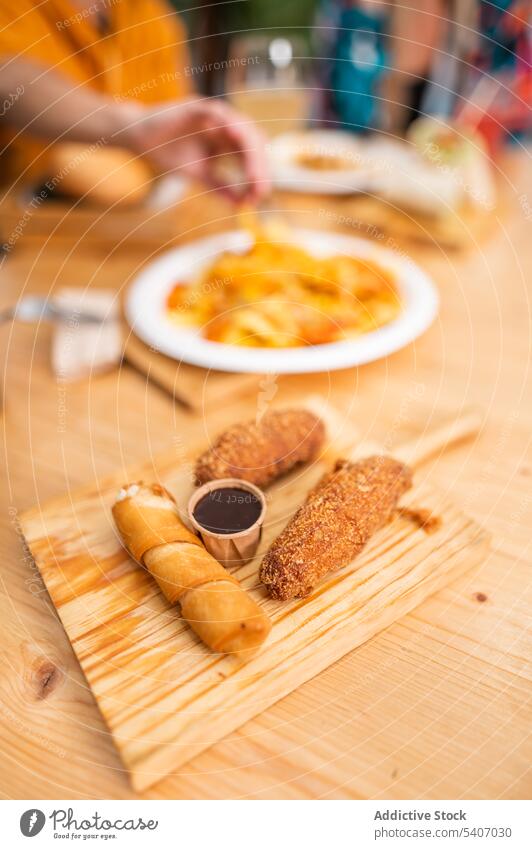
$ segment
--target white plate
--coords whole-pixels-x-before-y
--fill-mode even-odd
[[[350,133],[330,130],[310,130],[308,131],[282,134],[274,139],[269,146],[269,157],[273,183],[277,188],[302,193],[315,193],[335,195],[343,195],[369,190],[374,165],[365,157],[365,145]],[[316,170],[297,163],[297,157],[302,154],[335,154],[351,163],[352,167],[328,170]]]
[[[245,251],[252,243],[252,237],[245,231],[226,232],[171,250],[149,265],[135,278],[127,294],[125,306],[126,317],[132,329],[143,341],[157,350],[177,360],[206,368],[235,372],[264,373],[301,373],[334,370],[364,364],[384,357],[400,349],[415,339],[428,328],[437,314],[438,296],[431,279],[415,264],[403,256],[365,239],[321,231],[298,229],[290,231],[290,240],[316,256],[344,254],[373,260],[394,274],[403,307],[397,319],[378,329],[352,340],[313,346],[280,349],[233,346],[205,340],[196,329],[181,327],[167,316],[166,299],[177,282],[193,280],[202,269],[210,264],[224,251]]]

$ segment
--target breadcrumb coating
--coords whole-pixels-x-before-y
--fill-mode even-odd
[[[267,412],[259,422],[251,421],[233,426],[219,436],[210,449],[198,458],[195,469],[196,480],[200,484],[216,479],[231,477],[241,478],[262,488],[300,463],[308,462],[317,456],[325,440],[325,426],[320,418],[308,410],[298,409]]]
[[[358,462],[339,461],[333,471],[327,474],[310,493],[306,501],[271,546],[261,563],[260,578],[274,599],[284,600],[306,596],[327,573],[349,564],[363,548],[373,533],[387,523],[392,516],[402,494],[412,486],[411,470],[397,460],[386,456],[373,456]]]

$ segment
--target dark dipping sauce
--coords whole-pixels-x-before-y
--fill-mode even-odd
[[[195,520],[209,532],[222,534],[232,534],[246,530],[256,523],[262,511],[262,503],[252,492],[237,487],[225,487],[211,491],[198,502],[193,512]]]

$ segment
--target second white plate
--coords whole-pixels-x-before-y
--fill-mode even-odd
[[[330,130],[310,130],[302,132],[286,133],[275,138],[268,149],[273,182],[277,188],[302,193],[313,193],[333,195],[342,195],[369,190],[374,167],[372,162],[366,158],[364,144],[354,136],[346,132]],[[330,157],[337,157],[344,163],[344,167],[323,170],[312,168],[299,161],[300,157],[304,155]]]
[[[145,343],[174,359],[205,368],[234,372],[263,373],[303,373],[333,370],[359,365],[383,358],[410,343],[429,327],[438,312],[438,295],[432,281],[422,269],[404,256],[367,240],[342,234],[302,229],[290,230],[290,240],[316,256],[343,254],[372,260],[394,274],[403,307],[397,319],[375,331],[350,340],[320,345],[291,348],[255,348],[222,344],[204,339],[199,330],[180,326],[167,315],[166,299],[178,281],[187,282],[226,251],[244,252],[252,243],[251,234],[241,230],[222,233],[171,250],[147,266],[134,280],[127,294],[125,305],[126,317],[131,328]]]

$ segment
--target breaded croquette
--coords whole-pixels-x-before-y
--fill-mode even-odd
[[[303,409],[268,412],[257,422],[253,421],[235,425],[220,435],[209,450],[200,456],[195,467],[196,481],[201,484],[214,479],[236,477],[263,487],[301,463],[308,462],[317,456],[325,440],[325,428],[321,419],[310,411]]]
[[[260,578],[273,598],[283,600],[306,596],[327,573],[349,564],[363,548],[373,533],[389,521],[402,494],[412,486],[411,471],[400,462],[388,456],[374,456],[358,462],[339,461],[333,471],[327,474],[310,493],[306,501],[271,546],[261,563]]]

